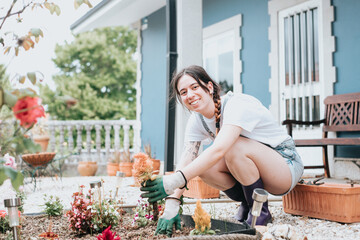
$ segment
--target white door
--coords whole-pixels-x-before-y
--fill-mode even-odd
[[[305,121],[311,121],[323,119],[324,108],[323,104],[324,94],[324,83],[320,67],[320,47],[319,36],[321,31],[320,27],[319,6],[313,0],[284,10],[279,13],[279,54],[280,104],[280,118],[284,120],[287,119],[293,119]],[[322,152],[321,148],[298,148],[305,165],[322,165]],[[293,130],[293,135],[294,139],[309,138],[321,138],[322,133],[320,127],[316,126],[305,127],[301,126]],[[322,172],[322,170],[313,170],[310,172]]]

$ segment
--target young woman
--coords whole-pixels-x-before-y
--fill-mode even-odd
[[[285,195],[296,185],[303,172],[303,164],[295,148],[293,140],[275,120],[268,109],[263,106],[260,101],[253,97],[245,94],[234,94],[230,92],[220,98],[220,86],[212,79],[201,66],[190,66],[179,72],[172,80],[173,93],[177,98],[192,114],[188,120],[185,137],[185,145],[178,169],[173,175],[161,177],[152,182],[147,182],[146,187],[142,187],[141,191],[147,191],[141,195],[148,198],[151,203],[166,197],[165,211],[158,223],[156,233],[171,235],[173,224],[180,227],[180,219],[178,213],[180,202],[180,198],[188,181],[198,175],[208,184],[222,191],[232,200],[242,202],[235,218],[241,221],[245,221],[251,224],[252,216],[250,210],[253,204],[252,193],[255,188],[262,188],[275,195]],[[272,221],[267,202],[263,206],[261,214],[257,219],[256,225],[265,225]],[[198,154],[200,143],[207,139],[213,140],[213,144],[199,155]]]

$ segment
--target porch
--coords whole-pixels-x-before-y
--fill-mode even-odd
[[[48,152],[56,152],[56,158],[60,158],[67,155],[71,156],[63,159],[63,164],[66,175],[72,176],[77,175],[76,170],[77,164],[81,161],[90,161],[97,162],[99,167],[97,175],[106,175],[106,165],[111,155],[117,152],[122,152],[127,149],[132,153],[139,152],[141,147],[140,132],[140,123],[136,120],[131,120],[121,119],[119,120],[70,120],[66,121],[52,120],[43,123],[48,130],[49,142],[47,149]]]

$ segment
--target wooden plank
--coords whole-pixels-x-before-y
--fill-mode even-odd
[[[360,138],[326,138],[322,139],[299,139],[295,140],[295,142],[296,146],[303,147],[309,146],[307,147],[316,146],[337,145],[343,145],[341,146],[352,145],[360,145]]]
[[[324,103],[327,104],[335,104],[349,102],[353,102],[360,101],[360,92],[358,92],[356,93],[342,94],[329,96],[325,98]]]

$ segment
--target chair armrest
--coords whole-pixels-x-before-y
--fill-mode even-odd
[[[289,135],[292,136],[292,126],[295,125],[304,125],[308,126],[313,125],[319,125],[326,122],[326,119],[323,119],[315,121],[305,121],[297,120],[287,119],[282,122],[282,125],[286,125],[287,129]]]

